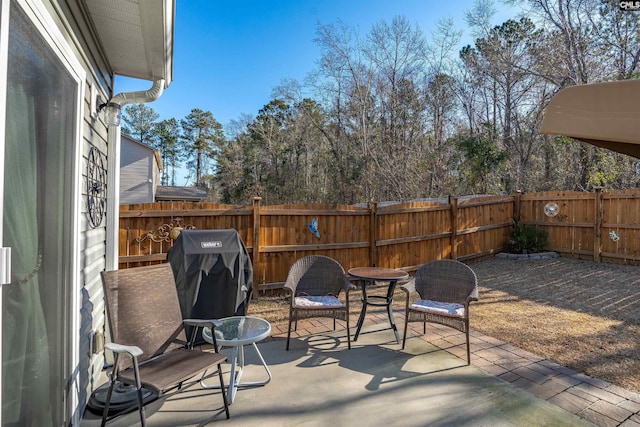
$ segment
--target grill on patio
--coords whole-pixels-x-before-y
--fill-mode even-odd
[[[252,290],[253,270],[248,252],[236,230],[232,229],[223,230],[183,230],[173,246],[168,252],[167,259],[171,264],[174,275],[183,318],[214,319],[246,314]]]

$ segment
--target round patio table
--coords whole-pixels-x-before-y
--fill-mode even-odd
[[[396,285],[398,281],[406,279],[409,277],[408,273],[402,270],[398,269],[378,267],[357,267],[349,270],[348,274],[354,278],[359,279],[362,284],[362,302],[363,306],[358,321],[354,341],[357,341],[360,331],[362,327],[368,306],[377,306],[386,307],[391,327],[394,333],[397,343],[400,343],[398,331],[394,319],[392,309],[393,297]],[[388,286],[386,295],[367,295],[367,284],[375,282],[388,282]]]
[[[216,341],[220,347],[232,347],[230,378],[228,386],[227,398],[229,403],[233,403],[238,387],[264,386],[272,379],[271,373],[256,344],[258,342],[269,336],[271,331],[271,326],[268,321],[257,317],[237,316],[225,318],[219,319],[222,325],[214,329]],[[241,383],[240,380],[245,366],[244,355],[244,346],[251,344],[256,352],[264,367],[268,377],[265,381],[255,382],[247,382]],[[208,342],[213,344],[212,332],[211,328],[205,327],[202,333],[203,339]],[[209,386],[202,384],[204,388],[219,388],[219,386]]]

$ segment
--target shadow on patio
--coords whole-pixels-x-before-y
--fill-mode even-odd
[[[208,424],[277,426],[298,425],[322,426],[389,425],[417,426],[430,425],[564,425],[590,425],[586,421],[473,366],[466,366],[464,361],[418,337],[409,339],[404,351],[396,344],[390,331],[369,325],[351,350],[347,350],[342,331],[332,331],[293,339],[290,352],[285,351],[285,341],[278,338],[258,344],[273,374],[273,380],[267,386],[241,389],[231,407],[231,419],[227,422],[219,411],[219,396],[194,384],[191,392],[175,395],[160,403],[151,404],[148,419],[150,426],[203,426]],[[247,350],[247,368],[242,380],[252,381],[251,375],[263,374],[252,350]],[[119,418],[110,425],[119,426],[136,424],[137,419],[134,413]],[[94,416],[86,416],[82,426],[100,425]]]

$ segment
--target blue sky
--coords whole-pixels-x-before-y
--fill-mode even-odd
[[[428,39],[437,22],[444,18],[453,18],[456,28],[465,30],[464,12],[472,8],[474,2],[470,0],[449,1],[445,0],[176,0],[173,81],[160,99],[148,105],[160,114],[161,119],[182,119],[194,108],[210,111],[223,126],[245,114],[256,115],[261,108],[271,100],[271,90],[285,79],[302,80],[315,67],[321,53],[315,42],[317,23],[330,24],[341,20],[347,24],[358,28],[363,36],[371,29],[372,25],[382,20],[390,22],[394,16],[403,15],[419,26]],[[118,78],[116,82],[116,93],[151,88],[150,82]],[[497,1],[494,6],[499,10],[493,21],[498,24],[516,16],[518,10],[506,7]],[[467,29],[463,35],[466,44],[473,41]]]

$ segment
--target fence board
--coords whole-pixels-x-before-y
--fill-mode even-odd
[[[467,259],[477,256],[484,256],[499,252],[503,246],[511,229],[514,216],[514,196],[486,196],[482,197],[458,201],[457,208],[457,232],[458,236],[457,252],[458,258]]]
[[[443,248],[449,248],[451,232],[450,204],[444,204],[433,202],[409,202],[377,208],[376,245],[378,266],[394,268],[403,268],[409,271],[416,269],[422,264],[434,259],[444,258],[450,256],[450,251],[445,252]]]
[[[602,231],[602,261],[630,263],[637,264],[640,260],[640,247],[639,243],[640,233],[640,193],[637,188],[618,192],[604,193],[602,203],[603,218]]]

